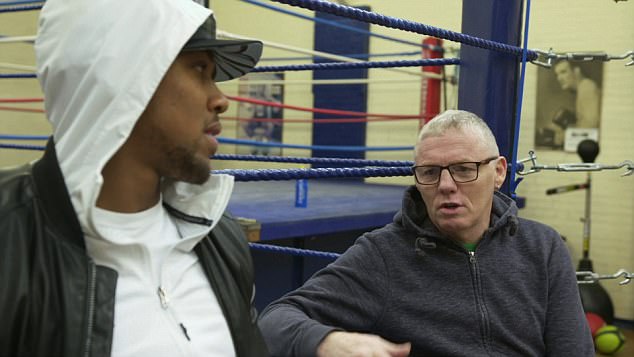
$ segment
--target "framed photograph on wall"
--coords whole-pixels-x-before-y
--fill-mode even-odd
[[[238,108],[238,116],[240,120],[237,126],[237,138],[267,143],[281,143],[283,126],[281,120],[283,117],[283,109],[280,107],[240,102]],[[239,92],[239,96],[262,100],[268,102],[283,103],[283,85],[278,83],[285,77],[280,73],[251,73],[246,77],[240,78]],[[267,156],[272,155],[281,155],[282,151],[280,147],[254,145],[252,146],[238,145],[236,148],[236,154],[259,155]],[[249,81],[257,81],[259,84],[250,84]],[[263,83],[270,80],[271,84]]]
[[[537,75],[537,85],[535,139],[535,148],[543,149],[575,152],[579,142],[585,139],[592,139],[598,142],[601,117],[602,88],[603,80],[603,62],[599,61],[587,62],[578,62],[561,60],[554,63],[552,68],[539,67]]]

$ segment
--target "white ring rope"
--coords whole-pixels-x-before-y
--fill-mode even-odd
[[[17,43],[21,42],[34,41],[36,38],[35,34],[30,36],[14,36],[0,37],[0,44],[7,43]],[[36,72],[36,66],[30,66],[19,64],[0,62],[0,68],[6,69],[17,70],[23,71]]]
[[[257,39],[235,34],[220,30],[216,33],[223,38],[236,39],[257,40],[262,41],[264,45],[270,47],[307,55],[316,56],[342,62],[357,63],[368,62],[362,60],[320,51],[306,49],[265,40]],[[402,80],[388,79],[377,80],[359,79],[343,79],[339,80],[317,80],[277,81],[261,81],[264,83],[256,83],[256,81],[250,81],[249,84],[274,84],[278,83],[287,84],[343,84],[366,83],[383,83],[403,82]],[[439,79],[443,78],[440,75],[431,73],[415,72],[407,70],[395,68],[382,68],[382,69],[414,76],[418,77]],[[4,37],[0,38],[0,43],[12,43],[30,41],[35,41],[36,35],[31,36],[22,36]],[[9,63],[0,63],[0,68],[36,72],[36,67]]]
[[[267,85],[271,84],[273,85],[277,84],[286,85],[304,85],[308,84],[321,85],[330,85],[353,84],[369,84],[382,83],[386,84],[395,83],[420,83],[420,79],[365,79],[362,78],[358,79],[340,79],[318,80],[250,80],[248,79],[243,82],[249,85]],[[437,74],[424,75],[427,78],[441,79],[441,76]],[[221,81],[220,85],[223,85]]]
[[[36,37],[37,36],[33,35],[31,36],[16,36],[0,37],[0,43],[9,43],[20,42],[35,41]]]
[[[325,52],[306,49],[274,42],[244,36],[231,33],[226,31],[218,30],[217,32],[218,36],[231,39],[256,40],[261,41],[265,46],[302,54],[327,58],[334,61],[355,63],[368,62],[355,58],[347,57]],[[415,72],[397,68],[381,68],[393,72],[403,73],[412,76],[427,78],[442,78],[438,75],[431,75],[427,73],[419,72]],[[11,37],[0,37],[0,43],[12,43],[30,41],[34,41],[37,36],[13,36]],[[33,72],[36,71],[35,67],[9,63],[0,63],[0,67],[4,68],[22,70]],[[317,81],[305,82],[307,83],[322,84],[336,84],[359,83],[373,83],[371,82],[340,82],[342,83],[331,82],[317,83]],[[289,84],[287,81],[283,83]]]
[[[359,63],[368,62],[362,60],[314,50],[310,50],[282,44],[270,41],[259,39],[238,35],[224,31],[218,29],[217,34],[218,35],[225,38],[232,39],[257,40],[262,42],[265,46],[308,55],[312,55],[330,59],[333,60],[342,62]],[[395,68],[381,68],[389,71],[402,73],[419,77],[423,77],[422,72],[416,72]]]
[[[16,70],[34,72],[36,72],[36,68],[35,66],[31,66],[16,64],[0,62],[0,68]]]

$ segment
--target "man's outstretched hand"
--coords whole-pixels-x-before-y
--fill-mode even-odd
[[[338,331],[334,331],[327,335],[318,347],[317,354],[318,357],[406,357],[410,354],[411,344],[409,343],[395,344],[376,335]]]

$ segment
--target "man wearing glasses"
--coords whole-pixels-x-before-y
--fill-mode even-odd
[[[317,273],[299,289],[274,302],[263,311],[259,324],[271,353],[279,356],[594,356],[592,340],[582,309],[572,262],[563,241],[554,230],[540,223],[519,218],[514,200],[497,191],[506,177],[507,161],[499,153],[495,138],[484,121],[472,113],[453,110],[441,114],[422,128],[415,150],[415,185],[406,189],[402,208],[391,223],[380,229],[365,234],[336,261]]]

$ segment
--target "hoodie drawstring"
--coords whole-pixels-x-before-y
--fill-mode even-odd
[[[512,215],[507,217],[508,232],[509,236],[514,236],[517,232],[519,222],[516,216],[515,216]]]
[[[415,250],[416,254],[422,257],[424,257],[427,253],[423,250],[430,249],[435,249],[437,246],[435,242],[428,241],[426,238],[422,237],[418,237],[415,241]]]

